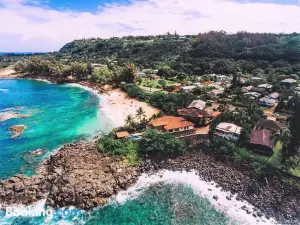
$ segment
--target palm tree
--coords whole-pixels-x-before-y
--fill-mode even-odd
[[[136,112],[136,116],[141,122],[142,118],[145,118],[146,117],[144,109],[141,107],[139,107]]]
[[[125,120],[126,124],[126,126],[131,127],[132,127],[133,123],[134,123],[134,119],[133,119],[132,115],[128,115]]]
[[[286,156],[286,153],[287,147],[289,144],[292,136],[290,130],[287,128],[283,128],[277,131],[273,132],[272,136],[270,137],[272,141],[274,141],[275,145],[278,141],[282,144],[283,156]]]

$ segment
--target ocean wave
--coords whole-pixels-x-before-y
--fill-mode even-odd
[[[135,199],[139,197],[145,189],[149,188],[150,186],[158,183],[163,182],[167,184],[185,184],[190,185],[193,190],[195,194],[208,199],[215,208],[221,212],[225,213],[230,219],[237,221],[241,224],[250,225],[274,225],[278,223],[273,219],[268,219],[264,217],[256,218],[249,214],[241,208],[246,205],[247,209],[253,212],[254,207],[246,201],[239,201],[235,199],[235,194],[230,200],[226,198],[231,193],[223,191],[215,182],[208,182],[201,180],[195,171],[188,172],[172,171],[163,170],[153,175],[144,174],[140,176],[136,184],[125,191],[120,192],[120,193],[110,200],[110,204],[124,204],[126,201]],[[214,196],[218,196],[218,200],[215,200]]]
[[[7,89],[0,89],[0,92],[9,92],[9,90]]]

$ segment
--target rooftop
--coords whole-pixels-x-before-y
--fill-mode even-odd
[[[124,131],[120,132],[116,132],[117,139],[118,138],[124,138],[129,136],[129,133],[127,131]]]
[[[218,131],[219,130],[220,130],[233,133],[240,134],[242,129],[242,128],[234,124],[225,122],[223,122],[221,123],[217,126]]]
[[[285,79],[280,82],[282,83],[293,83],[298,82],[294,79],[288,78],[290,79]]]
[[[278,99],[280,96],[280,94],[276,92],[272,93],[268,95],[269,98]]]
[[[265,119],[260,119],[257,124],[257,126],[261,126],[265,129],[279,130],[283,128],[286,128],[286,125],[285,124],[278,121],[269,120]]]
[[[273,87],[273,85],[267,84],[263,84],[256,86],[259,88],[265,88],[269,89]]]
[[[195,100],[187,107],[190,108],[196,108],[202,110],[205,108],[206,104],[206,102],[201,100]]]
[[[148,123],[154,127],[158,127],[163,126],[165,130],[169,130],[186,127],[193,126],[194,126],[194,124],[185,120],[185,119],[181,117],[169,116],[164,116],[160,118],[151,121]]]
[[[274,143],[271,139],[272,132],[268,130],[264,129],[260,130],[252,130],[250,137],[250,142],[251,144],[262,145],[266,146],[272,149],[274,148]]]

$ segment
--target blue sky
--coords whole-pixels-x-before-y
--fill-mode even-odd
[[[180,34],[195,34],[212,30],[223,30],[229,33],[240,31],[285,33],[300,32],[300,0],[184,0],[69,0],[0,0],[0,17],[4,22],[0,22],[0,52],[11,51],[53,51],[58,50],[66,43],[76,39],[95,37],[107,38],[114,36],[139,35],[154,35],[177,31]]]

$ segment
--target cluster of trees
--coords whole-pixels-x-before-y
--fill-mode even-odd
[[[153,129],[149,129],[143,134],[143,139],[137,142],[134,142],[128,139],[115,139],[114,135],[113,133],[104,136],[99,140],[98,144],[98,148],[100,152],[115,156],[123,156],[127,163],[131,165],[136,165],[140,163],[140,154],[153,154],[163,156],[173,156],[178,155],[184,153],[187,147],[187,142],[177,139],[169,133],[161,133]]]
[[[226,34],[224,31],[218,32],[213,31],[195,36],[180,36],[176,35],[133,37],[132,36],[120,38],[79,40],[74,41],[67,44],[55,56],[59,58],[70,57],[77,60],[83,58],[93,61],[108,63],[112,60],[116,59],[121,63],[130,61],[141,67],[148,68],[155,68],[159,69],[159,75],[166,76],[171,76],[184,77],[188,75],[200,75],[213,73],[226,74],[233,74],[237,72],[250,73],[260,76],[264,76],[280,74],[293,74],[299,77],[300,65],[300,35],[295,33],[291,34],[283,34],[255,33],[239,32],[235,34]]]
[[[81,81],[88,80],[102,84],[112,83],[114,84],[122,82],[122,81],[130,83],[135,79],[136,69],[135,64],[126,64],[121,67],[119,66],[110,67],[104,65],[99,68],[94,68],[90,62],[73,62],[69,64],[65,64],[52,58],[51,60],[46,57],[28,57],[21,60],[16,63],[14,67],[16,71],[29,76],[45,76],[54,78],[59,81],[67,81],[74,80]]]
[[[165,114],[172,115],[177,115],[177,109],[183,108],[190,104],[191,102],[197,98],[197,96],[192,93],[174,93],[168,94],[161,92],[157,92],[149,93],[140,88],[138,85],[134,84],[127,84],[122,86],[123,89],[127,92],[130,97],[135,97],[143,101],[145,101],[149,103],[153,106],[162,110]]]

